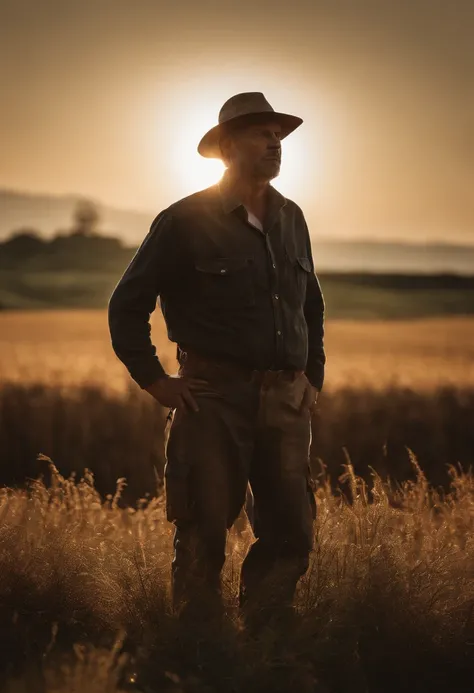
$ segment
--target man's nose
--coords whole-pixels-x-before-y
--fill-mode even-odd
[[[278,138],[274,138],[272,141],[268,142],[267,146],[269,150],[273,152],[277,152],[281,150],[281,144]]]

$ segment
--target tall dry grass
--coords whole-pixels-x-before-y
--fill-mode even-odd
[[[322,476],[316,492],[318,515],[315,527],[315,549],[308,572],[299,585],[296,604],[300,616],[291,630],[281,633],[268,629],[252,640],[241,627],[236,607],[238,569],[252,537],[250,529],[230,533],[224,576],[227,616],[220,630],[181,628],[171,614],[169,596],[172,527],[165,521],[161,496],[140,502],[137,508],[119,509],[120,481],[115,494],[102,502],[89,472],[79,481],[64,479],[53,466],[51,488],[38,481],[22,492],[4,488],[0,494],[0,667],[2,691],[88,692],[136,690],[204,693],[210,691],[258,693],[265,691],[376,691],[465,692],[472,691],[474,632],[474,478],[451,467],[451,490],[443,495],[431,488],[412,454],[416,480],[397,489],[388,487],[376,473],[368,486],[347,463],[344,482],[351,500],[331,490],[330,479]]]
[[[127,477],[124,502],[131,503],[148,493],[155,494],[163,476],[164,458],[163,435],[166,411],[147,394],[132,390],[125,394],[90,386],[62,388],[42,384],[13,383],[0,386],[0,484],[22,485],[26,478],[48,477],[47,465],[37,459],[38,452],[53,457],[62,474],[79,473],[87,466],[94,472],[97,489],[104,495],[113,491],[117,477]],[[390,476],[394,481],[403,481],[414,477],[406,447],[412,448],[419,457],[422,466],[432,485],[449,484],[448,464],[459,464],[467,471],[474,461],[474,389],[442,388],[427,392],[396,388],[382,390],[347,387],[322,392],[313,422],[312,464],[316,474],[321,460],[336,482],[345,461],[345,450],[349,452],[357,474],[369,479],[369,464],[384,477]]]

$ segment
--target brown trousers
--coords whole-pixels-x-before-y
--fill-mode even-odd
[[[309,466],[309,449],[311,438],[310,389],[309,382],[303,372],[276,371],[237,373],[223,365],[197,358],[187,358],[178,373],[203,379],[205,386],[191,389],[200,411],[172,410],[168,419],[165,441],[166,456],[165,481],[167,517],[175,526],[172,572],[173,604],[178,611],[185,605],[191,613],[207,613],[220,608],[221,586],[220,575],[225,559],[227,530],[233,525],[245,502],[249,482],[253,496],[252,526],[256,538],[243,563],[240,579],[240,603],[246,613],[291,606],[297,582],[307,569],[313,542],[313,522],[317,514]]]

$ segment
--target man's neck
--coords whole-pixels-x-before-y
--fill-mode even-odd
[[[227,171],[226,174],[229,184],[232,189],[245,206],[253,211],[255,210],[260,211],[264,208],[266,200],[266,195],[269,185],[268,180],[246,178]]]

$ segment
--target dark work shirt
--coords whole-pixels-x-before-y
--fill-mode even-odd
[[[304,370],[313,385],[321,390],[324,377],[324,299],[314,268],[308,228],[302,211],[298,205],[282,196],[272,185],[267,188],[267,208],[262,231],[249,223],[246,209],[232,191],[228,177],[225,173],[220,183],[182,199],[160,212],[113,292],[108,305],[109,327],[114,351],[140,387],[145,388],[165,373],[151,340],[150,314],[155,310],[158,295],[170,339],[184,349],[189,348],[202,355],[236,362],[254,369],[275,369]]]

